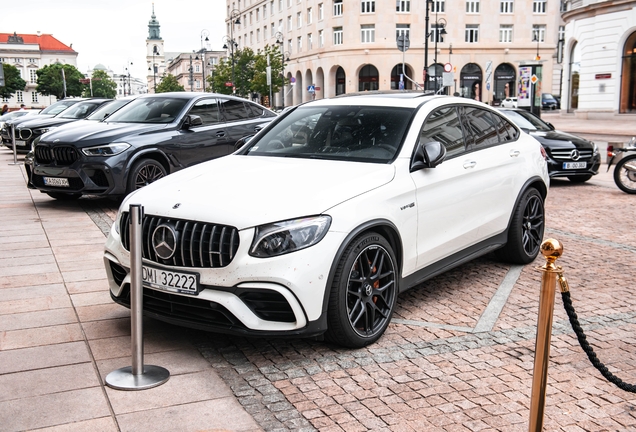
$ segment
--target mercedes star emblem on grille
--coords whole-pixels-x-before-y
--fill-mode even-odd
[[[573,149],[570,155],[570,156],[572,160],[576,161],[580,158],[580,154],[578,150],[577,149]]]
[[[152,244],[155,252],[159,258],[166,260],[171,258],[175,253],[177,245],[177,234],[175,230],[171,225],[165,224],[161,224],[154,229],[152,236]]]

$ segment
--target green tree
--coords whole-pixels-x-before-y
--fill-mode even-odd
[[[280,50],[274,46],[267,45],[263,52],[259,52],[255,58],[254,67],[254,72],[251,90],[262,95],[269,95],[270,87],[267,83],[267,56],[269,55],[271,71],[272,94],[274,95],[279,92],[283,84],[283,59]]]
[[[160,84],[157,85],[156,89],[156,93],[175,92],[181,92],[185,91],[184,87],[179,84],[175,76],[170,74],[166,74],[168,75],[164,76]]]
[[[250,48],[246,48],[234,51],[234,78],[235,94],[242,96],[249,96],[252,91],[252,80],[254,79],[256,55]],[[211,78],[209,80],[210,85],[213,87],[215,92],[223,94],[232,94],[232,87],[225,84],[232,82],[232,58],[230,56],[222,60],[216,65]]]
[[[9,98],[17,91],[25,90],[26,82],[20,77],[20,73],[18,69],[12,65],[8,64],[0,63],[3,67],[5,82],[5,86],[0,87],[0,96],[4,98]]]
[[[76,68],[73,65],[56,63],[55,64],[47,65],[36,71],[38,77],[36,91],[44,95],[53,95],[60,99],[64,98],[64,79],[66,82],[66,97],[77,96],[82,95],[83,85],[79,80],[84,78],[83,74]],[[64,70],[64,78],[61,71]]]
[[[105,70],[94,70],[91,78],[92,86],[92,96],[96,97],[111,98],[115,98],[117,91],[116,92],[117,85],[108,75]],[[87,97],[91,97],[91,84],[84,84],[83,96]]]

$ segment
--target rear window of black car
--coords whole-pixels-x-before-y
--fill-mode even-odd
[[[137,99],[117,111],[107,118],[107,122],[140,123],[170,123],[179,117],[179,115],[188,101],[188,99],[156,96],[158,97],[148,97]]]

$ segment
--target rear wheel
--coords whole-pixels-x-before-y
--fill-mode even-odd
[[[82,195],[79,193],[74,193],[54,192],[46,192],[49,196],[55,199],[60,200],[66,200],[66,201],[79,199]]]
[[[636,194],[636,154],[622,159],[616,164],[614,172],[614,180],[617,186],[623,191],[629,194]]]
[[[587,176],[569,176],[566,178],[570,179],[568,180],[574,183],[582,183],[586,182],[592,178],[594,176],[590,175],[585,175]]]
[[[496,251],[496,255],[501,259],[508,262],[519,264],[526,264],[532,262],[538,254],[543,237],[545,225],[544,208],[544,201],[540,193],[535,188],[531,188],[525,191],[516,208],[514,211],[508,233],[507,245]]]
[[[343,346],[355,348],[365,346],[377,341],[388,327],[395,305],[398,292],[397,281],[397,271],[395,255],[388,241],[382,236],[376,233],[367,233],[356,238],[348,247],[338,265],[331,289],[328,313],[328,329],[325,335],[327,340]]]
[[[161,163],[153,159],[142,159],[134,164],[129,175],[127,187],[127,193],[128,193],[141,188],[161,178],[166,176],[166,170]]]

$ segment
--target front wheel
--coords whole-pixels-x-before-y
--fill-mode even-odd
[[[376,233],[367,233],[356,238],[347,248],[337,267],[331,290],[328,311],[328,329],[325,335],[327,340],[343,346],[354,348],[363,347],[377,341],[388,327],[396,302],[398,291],[397,281],[398,275],[395,255],[389,242],[382,236]]]
[[[632,155],[622,159],[616,164],[613,177],[616,184],[623,192],[630,194],[636,194],[636,155]]]
[[[127,193],[128,193],[141,188],[161,178],[166,176],[166,170],[162,164],[153,159],[142,159],[134,164],[129,175],[127,187]]]
[[[544,206],[544,200],[540,193],[535,188],[528,188],[524,193],[514,211],[508,233],[507,245],[496,251],[496,255],[501,259],[505,261],[517,264],[526,264],[532,262],[538,254],[543,237],[545,225]]]

